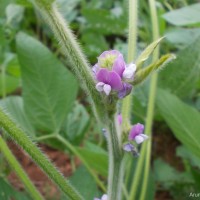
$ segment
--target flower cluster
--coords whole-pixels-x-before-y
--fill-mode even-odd
[[[132,87],[128,82],[133,81],[135,72],[136,70],[136,65],[132,63],[127,65],[124,60],[123,56],[119,51],[115,50],[109,50],[111,51],[106,51],[101,54],[98,58],[98,62],[93,66],[93,72],[97,81],[96,88],[99,92],[103,92],[104,93],[108,96],[111,92],[116,92],[118,96],[119,99],[123,98],[129,94],[131,93]]]
[[[138,144],[140,144],[149,138],[148,137],[148,136],[144,134],[144,125],[139,123],[136,124],[131,127],[128,137],[128,143],[124,144],[123,149],[125,150],[123,151],[131,152],[134,156],[138,156],[139,154],[136,147],[130,142],[134,141]],[[119,114],[117,116],[118,123],[121,125],[122,123],[122,116],[123,115]]]
[[[147,139],[148,139],[148,136],[144,134],[143,135],[144,129],[144,125],[139,123],[135,124],[137,125],[134,125],[130,131],[129,136],[129,141],[135,140],[136,143],[139,144],[143,142]]]

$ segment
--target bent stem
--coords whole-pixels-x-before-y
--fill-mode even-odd
[[[5,129],[12,139],[23,148],[42,170],[50,177],[52,181],[54,181],[60,189],[61,190],[72,200],[83,200],[83,198],[71,185],[61,174],[47,158],[44,154],[42,154],[38,147],[31,140],[24,132],[23,130],[16,125],[4,111],[0,108],[0,126]]]
[[[98,121],[106,121],[107,117],[106,105],[102,105],[104,101],[100,93],[96,90],[95,86],[95,82],[92,73],[92,71],[88,63],[77,42],[75,37],[69,28],[67,23],[62,16],[57,10],[56,3],[52,3],[45,0],[41,1],[42,0],[32,0],[40,12],[43,17],[51,28],[57,40],[61,46],[64,53],[66,57],[70,63],[70,67],[75,76],[79,79],[83,88],[90,98],[94,113]]]
[[[43,200],[43,198],[39,192],[33,184],[22,167],[13,155],[9,148],[8,147],[6,143],[3,139],[1,135],[0,136],[0,149],[4,155],[6,159],[10,165],[14,170],[20,179],[23,183],[25,187],[30,193],[30,194],[34,200]]]

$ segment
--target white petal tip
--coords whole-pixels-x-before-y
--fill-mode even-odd
[[[106,84],[103,86],[103,90],[107,96],[110,94],[111,90],[111,86]]]
[[[144,134],[139,134],[141,135],[137,135],[135,138],[135,140],[137,144],[141,144],[143,142],[148,139],[148,136]]]
[[[127,64],[126,68],[123,73],[123,78],[126,79],[132,79],[136,70],[136,65],[132,63],[128,65]]]

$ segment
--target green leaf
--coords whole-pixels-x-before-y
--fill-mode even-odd
[[[103,52],[105,50],[109,48],[106,39],[102,36],[104,35],[97,33],[99,32],[89,32],[85,31],[82,35],[81,41],[82,39],[83,44],[85,44],[85,52],[87,52],[87,55],[92,56],[90,57],[95,58],[94,63],[96,60],[96,56],[99,55],[99,52]]]
[[[33,127],[27,117],[25,113],[24,114],[23,103],[23,99],[21,97],[17,96],[12,96],[10,97],[5,98],[7,99],[3,99],[0,101],[0,105],[1,107],[6,109],[6,110],[15,122],[20,125],[21,129],[22,127],[24,131],[31,136],[35,136],[35,131]]]
[[[195,169],[195,168],[191,170],[191,172],[195,181],[196,190],[198,190],[200,187],[200,173],[199,169]]]
[[[70,177],[70,181],[73,185],[80,193],[84,198],[89,200],[90,199],[94,199],[94,197],[98,197],[99,195],[98,189],[96,184],[92,176],[90,175],[85,167],[81,166],[82,167],[79,167],[73,175],[74,176]]]
[[[182,172],[184,173],[179,172],[171,166],[163,161],[164,160],[158,159],[154,161],[154,170],[156,182],[157,181],[163,184],[164,184],[165,187],[168,188],[175,184],[182,183],[189,183],[193,182],[193,178],[192,178],[191,174],[186,173]]]
[[[76,145],[80,143],[86,131],[89,124],[89,115],[83,106],[77,103],[76,103],[71,113],[68,114],[67,119],[65,125],[65,136],[63,137],[67,137],[67,138],[71,143],[76,144]]]
[[[18,59],[16,55],[15,55],[12,60],[8,63],[6,67],[6,71],[8,74],[18,78],[22,77],[21,76],[20,67]]]
[[[167,68],[159,73],[159,81],[158,85],[163,88],[168,90],[180,97],[184,97],[189,95],[190,94],[191,94],[195,87],[200,75],[200,50],[199,52],[200,46],[200,37],[196,40],[186,48],[180,51],[177,55],[177,59],[173,62],[168,65]]]
[[[78,14],[78,12],[76,8],[80,1],[81,0],[56,0],[56,4],[57,4],[59,10],[64,17],[68,22],[72,22],[76,17]]]
[[[198,4],[195,4],[188,6],[175,10],[169,12],[163,15],[164,19],[168,22],[174,25],[179,26],[193,25],[199,23],[200,23],[200,3],[196,3]]]
[[[164,66],[170,62],[174,59],[176,58],[174,54],[167,54],[163,56],[160,59],[146,67],[141,69],[136,72],[135,77],[133,83],[133,85],[136,85],[142,82],[153,72],[157,70],[162,68]]]
[[[139,56],[136,61],[137,71],[143,64],[150,56],[154,51],[155,49],[164,38],[163,36],[162,38],[160,38],[152,43],[148,46],[146,48]]]
[[[178,29],[173,29],[169,31],[165,34],[167,40],[174,45],[175,45],[181,48],[185,47],[195,40],[199,38],[200,36],[200,28],[190,28],[192,29],[184,28],[176,28]]]
[[[199,158],[193,154],[193,153],[183,146],[180,146],[176,148],[176,155],[180,157],[189,161],[191,165],[199,168],[200,170],[200,158]]]
[[[7,24],[15,26],[19,24],[23,18],[24,12],[24,7],[13,3],[9,4],[6,8],[6,12]]]
[[[122,12],[120,16],[116,16],[116,14],[111,11],[110,11],[103,9],[93,9],[89,8],[91,9],[84,9],[82,10],[82,14],[85,18],[87,21],[88,22],[84,24],[84,28],[86,28],[91,31],[94,32],[94,31],[99,33],[100,34],[124,34],[127,27],[127,22],[125,13]]]
[[[23,90],[24,105],[25,111],[30,119],[35,128],[42,131],[53,132],[59,132],[62,124],[67,114],[70,110],[76,97],[78,87],[77,82],[73,76],[56,58],[48,49],[35,39],[21,32],[17,37],[17,49],[19,61],[21,65],[21,69]]]
[[[5,75],[5,90],[6,94],[9,94],[16,90],[19,86],[20,83],[19,78],[14,77],[9,75]],[[0,96],[4,95],[3,94],[3,86],[2,82],[4,79],[1,73],[0,76]]]
[[[171,94],[163,90],[159,90],[158,93],[156,102],[160,112],[163,117],[177,138],[179,140],[193,153],[200,158],[200,145],[199,140],[200,142],[200,136],[199,132],[200,128],[200,113],[192,107],[184,103],[174,95]]]
[[[4,179],[0,178],[0,199],[3,200],[15,199],[16,200],[30,200],[30,198],[29,198],[24,194],[20,192],[15,191]]]
[[[89,144],[91,145],[87,147],[77,147],[77,149],[79,152],[84,158],[87,162],[89,166],[93,169],[97,171],[97,173],[98,173],[103,176],[107,176],[108,164],[108,156],[106,152],[101,148],[93,144]],[[92,149],[91,147],[92,145]]]

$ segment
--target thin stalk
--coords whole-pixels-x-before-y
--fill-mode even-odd
[[[134,173],[134,178],[131,185],[130,194],[128,200],[135,200],[136,198],[137,193],[140,180],[141,180],[142,170],[143,172],[143,166],[145,158],[146,146],[144,145],[141,150],[140,156],[138,161],[136,169]]]
[[[137,31],[138,13],[138,0],[129,0],[129,25],[128,44],[128,57],[127,59],[128,63],[134,62],[133,61],[136,55],[137,39]],[[129,122],[131,110],[132,96],[133,95],[128,95],[122,102],[122,114],[123,122],[122,127],[123,125],[123,130],[126,131],[129,126]]]
[[[0,127],[4,128],[13,140],[23,148],[27,153],[50,178],[54,183],[56,183],[59,188],[60,189],[72,200],[82,200],[84,199],[80,195],[71,185],[66,179],[54,166],[40,150],[31,140],[24,132],[23,130],[16,125],[4,111],[0,108]]]
[[[156,72],[151,78],[150,89],[148,104],[147,113],[146,124],[145,133],[151,137],[152,133],[152,129],[154,113],[155,101],[157,84],[157,80],[158,76]],[[146,198],[146,194],[148,182],[150,166],[151,150],[151,140],[144,145],[147,145],[145,168],[144,169],[143,183],[141,188],[142,188],[140,199],[141,200],[145,200]],[[152,25],[153,41],[157,40],[159,37],[159,30],[158,19],[157,15],[156,4],[155,0],[149,0],[149,2],[151,17]],[[153,58],[153,62],[157,60],[159,57],[159,48],[158,48],[154,51]]]
[[[40,141],[54,138],[56,137],[56,134],[48,134],[50,135],[46,135],[35,138],[36,141]]]
[[[14,170],[20,179],[23,183],[26,189],[27,189],[34,200],[43,200],[43,198],[40,193],[33,184],[22,167],[13,155],[12,153],[5,142],[4,141],[1,135],[0,136],[0,149],[4,155],[10,165]]]
[[[98,185],[102,190],[103,192],[107,192],[106,191],[105,185],[101,182],[96,174],[90,167],[87,162],[84,158],[74,146],[66,140],[60,135],[57,135],[56,138],[62,143],[71,151],[73,152],[73,154],[77,156],[83,163],[89,172],[91,174]]]
[[[128,200],[129,194],[128,192],[125,184],[123,184],[123,188],[122,188],[125,199]]]
[[[57,139],[63,144],[71,151],[72,151],[73,154],[78,157],[85,166],[89,172],[93,177],[97,184],[102,190],[104,192],[106,192],[106,189],[104,185],[100,180],[93,170],[91,168],[87,162],[84,158],[78,151],[75,147],[64,138],[61,135],[57,134],[53,134],[49,135],[43,136],[36,138],[36,141],[46,140],[49,139],[53,139],[51,138]]]

